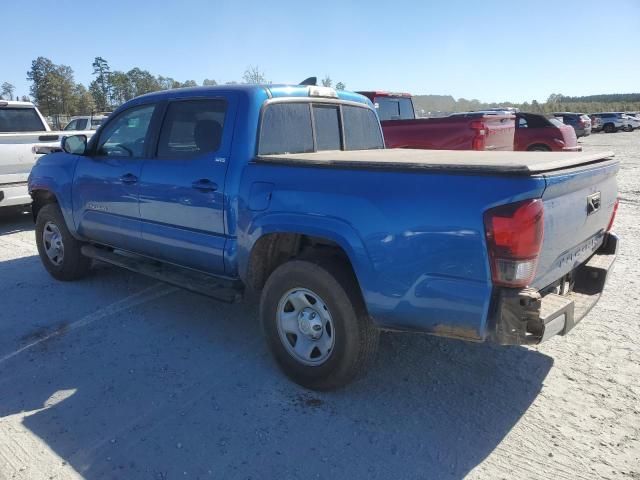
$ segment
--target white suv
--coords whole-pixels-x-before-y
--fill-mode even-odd
[[[64,131],[98,130],[96,129],[106,120],[107,116],[105,115],[97,115],[93,116],[76,116],[71,118],[69,123],[65,126]]]
[[[623,114],[622,117],[624,124],[622,128],[625,131],[632,131],[637,128],[640,128],[640,118],[637,118],[639,117],[628,114]]]
[[[605,113],[600,113],[594,114],[594,117],[599,118],[601,122],[601,129],[606,133],[612,133],[616,132],[625,128],[626,126],[621,113],[613,112],[609,112]]]

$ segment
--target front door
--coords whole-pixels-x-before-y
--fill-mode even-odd
[[[168,102],[160,131],[156,154],[144,162],[140,186],[140,212],[142,223],[142,236],[147,253],[165,261],[211,273],[223,274],[224,270],[225,225],[224,220],[224,184],[229,156],[235,111],[235,103],[231,97],[217,98],[179,99]]]
[[[108,122],[100,133],[94,148],[78,160],[73,188],[74,219],[80,234],[96,242],[131,251],[141,251],[141,242],[138,191],[142,166],[150,141],[150,125],[156,106],[151,104],[132,107],[122,112]]]

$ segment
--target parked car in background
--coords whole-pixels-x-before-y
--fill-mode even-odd
[[[66,131],[74,130],[72,131],[89,130],[95,130],[109,117],[106,115],[96,115],[94,116],[76,116],[71,118],[69,122],[64,129]]]
[[[601,125],[601,129],[606,133],[613,133],[618,131],[624,128],[625,124],[622,117],[622,113],[612,112],[608,112],[604,113],[597,113],[593,115],[600,119]]]
[[[611,228],[616,210],[618,162],[608,153],[541,154],[522,152],[481,152],[385,149],[380,124],[369,100],[359,95],[318,86],[227,85],[156,92],[129,101],[111,116],[88,145],[84,134],[65,138],[62,151],[40,158],[30,177],[37,248],[44,267],[55,279],[76,280],[87,274],[94,258],[231,302],[260,295],[260,316],[268,344],[284,373],[308,388],[331,389],[348,383],[368,366],[375,354],[380,329],[420,332],[469,341],[532,345],[569,332],[599,300],[619,243]]]
[[[582,147],[578,145],[576,132],[573,127],[562,122],[556,117],[547,117],[543,115],[532,113],[516,113],[516,128],[514,144],[514,150],[519,151],[549,151],[572,152],[581,151]]]
[[[622,114],[623,127],[622,128],[623,131],[631,132],[635,129],[640,128],[640,119],[639,119],[632,115],[626,114]]]
[[[515,117],[512,113],[496,114],[499,112],[490,112],[486,115],[477,113],[435,118],[416,118],[411,95],[406,93],[396,93],[376,91],[364,91],[358,92],[373,102],[382,126],[386,147],[393,148],[436,149],[449,150],[513,150],[515,127]]]
[[[602,131],[602,127],[603,123],[601,118],[591,113],[590,117],[592,128],[592,133],[597,133],[601,131]]]
[[[13,206],[27,204],[32,202],[27,190],[27,178],[31,169],[35,162],[41,155],[37,149],[60,149],[62,133],[52,131],[45,119],[34,105],[30,102],[5,101],[0,99],[0,207]],[[93,131],[81,131],[88,136],[92,136]],[[63,133],[73,135],[79,131],[70,131]]]
[[[570,125],[575,131],[576,137],[578,138],[590,135],[592,131],[591,119],[588,115],[580,113],[566,112],[555,112],[553,115],[566,125]]]

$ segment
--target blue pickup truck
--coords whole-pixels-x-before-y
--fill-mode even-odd
[[[40,158],[29,178],[38,250],[45,268],[58,280],[75,280],[88,274],[92,260],[107,262],[229,302],[259,298],[261,319],[268,344],[282,370],[298,383],[313,389],[330,389],[346,384],[363,371],[374,355],[380,330],[413,331],[477,342],[529,345],[569,331],[599,299],[619,245],[611,229],[617,205],[616,175],[620,166],[609,154],[437,151],[386,149],[373,104],[363,96],[316,86],[242,85],[180,89],[144,95],[125,104],[110,116],[89,142],[81,134],[64,139],[63,150]]]

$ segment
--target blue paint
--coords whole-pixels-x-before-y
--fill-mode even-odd
[[[542,197],[546,188],[545,207],[559,216],[547,218],[545,227],[553,233],[555,221],[566,221],[553,202],[571,188],[582,194],[603,177],[611,179],[605,184],[608,190],[615,188],[614,172],[599,172],[600,177],[571,182],[569,178],[536,176],[531,177],[485,176],[439,173],[289,166],[251,162],[255,155],[261,108],[269,98],[307,97],[307,87],[287,86],[227,86],[178,90],[149,94],[130,101],[111,116],[131,106],[156,103],[160,112],[168,102],[192,98],[226,98],[229,108],[219,151],[187,160],[155,158],[152,147],[142,159],[130,160],[103,159],[59,153],[44,156],[32,170],[29,190],[49,190],[56,195],[71,231],[80,239],[89,239],[222,276],[245,280],[252,247],[262,236],[282,232],[306,234],[329,239],[344,249],[352,264],[369,311],[375,322],[383,327],[439,333],[444,329],[464,331],[466,337],[482,340],[486,337],[489,305],[493,289],[484,236],[483,212],[494,206],[524,199]],[[193,181],[204,178],[214,181],[218,189],[201,193],[192,188]],[[372,106],[368,99],[354,93],[338,92],[339,99]],[[140,176],[136,185],[124,185],[118,180],[125,172]],[[543,268],[550,268],[562,242],[549,250]],[[158,129],[161,117],[152,121],[152,129]]]

